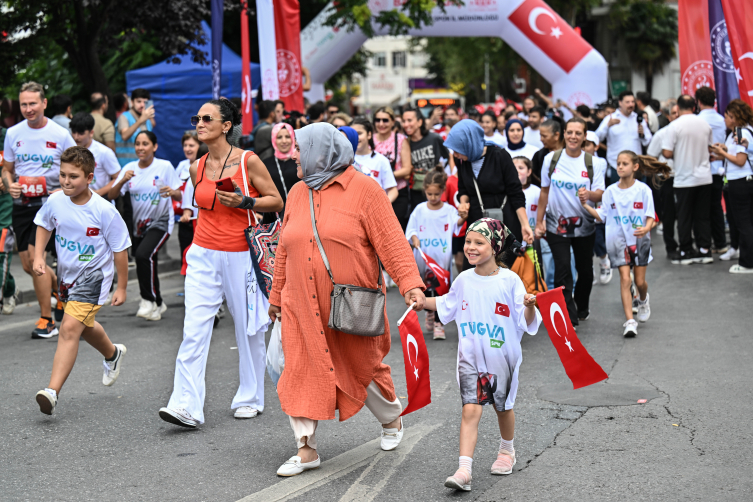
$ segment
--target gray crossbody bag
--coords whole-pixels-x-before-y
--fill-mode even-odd
[[[474,175],[473,180],[475,188],[479,201],[480,206],[482,211],[482,217],[495,219],[501,222],[503,221],[503,210],[507,200],[507,196],[504,197],[502,205],[498,208],[494,208],[487,210],[485,209],[478,186]]]
[[[378,260],[378,289],[373,289],[351,285],[344,285],[335,283],[328,259],[322,245],[317,229],[314,212],[313,193],[309,188],[310,212],[313,232],[323,261],[333,285],[333,290],[331,294],[331,308],[328,323],[328,328],[353,335],[373,337],[383,335],[385,331],[384,315],[385,309],[385,296],[382,290],[382,280],[381,265]]]

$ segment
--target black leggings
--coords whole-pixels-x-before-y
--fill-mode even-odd
[[[588,236],[568,238],[547,231],[546,239],[551,249],[554,262],[554,287],[564,286],[563,294],[566,301],[570,318],[573,325],[578,325],[578,313],[584,314],[589,311],[589,302],[593,279],[593,264],[592,259],[595,240],[595,233]],[[570,250],[571,246],[575,260],[575,265],[578,276],[573,297],[573,278],[571,268]]]
[[[392,206],[397,218],[401,225],[404,233],[406,229],[411,212],[410,188],[406,186],[402,189],[398,191],[398,196],[392,204]]]
[[[135,256],[136,266],[141,298],[162,305],[162,299],[160,292],[158,274],[158,252],[168,239],[169,235],[166,231],[154,229],[150,229],[141,237],[134,237],[132,249]]]

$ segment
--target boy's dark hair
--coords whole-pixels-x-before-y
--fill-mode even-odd
[[[64,163],[72,165],[82,170],[86,176],[93,173],[96,163],[93,155],[87,148],[78,146],[73,146],[64,151],[60,158],[61,165]]]
[[[72,105],[72,101],[71,97],[65,94],[58,94],[50,99],[50,105],[51,111],[53,116],[58,115],[65,113],[68,108]]]
[[[576,111],[584,118],[586,119],[590,117],[591,115],[591,109],[587,106],[589,105],[581,104],[576,107]]]
[[[695,97],[697,101],[705,106],[714,107],[716,99],[716,94],[714,90],[709,87],[705,86],[697,89],[695,93]]]
[[[84,112],[79,112],[74,115],[71,120],[69,126],[70,131],[74,133],[81,134],[93,130],[95,125],[95,121],[91,114]]]
[[[544,118],[545,114],[545,109],[542,107],[537,105],[537,106],[532,107],[529,111],[529,115],[532,113],[538,113],[541,118]]]
[[[649,105],[650,107],[651,98],[650,94],[647,92],[643,91],[636,93],[636,99],[640,101],[644,105]]]
[[[122,93],[118,93],[113,96],[113,104],[115,108],[115,110],[119,111],[123,109],[126,104],[128,100],[128,98],[126,94],[121,92]]]
[[[131,96],[131,100],[134,100],[138,98],[151,99],[151,94],[149,93],[151,92],[146,89],[141,88],[137,88],[132,91]]]
[[[258,108],[258,114],[260,120],[266,120],[275,110],[277,102],[272,100],[264,100],[259,103]]]
[[[320,119],[325,112],[325,106],[323,102],[319,101],[310,106],[308,110],[308,116],[311,121],[315,120]]]

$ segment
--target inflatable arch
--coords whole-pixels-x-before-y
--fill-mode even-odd
[[[501,37],[508,44],[551,84],[554,99],[561,99],[573,107],[583,103],[591,107],[607,99],[608,65],[602,56],[542,0],[466,0],[463,7],[447,7],[445,13],[436,8],[432,14],[433,25],[410,31],[411,36]],[[349,32],[322,25],[329,12],[329,5],[301,32],[301,53],[304,66],[310,70],[312,87],[308,95],[310,100],[324,99],[324,83],[352,57],[368,38],[359,29]],[[369,0],[369,6],[373,12],[401,7],[403,0]],[[377,28],[377,35],[387,34],[387,30]],[[481,55],[469,54],[469,57],[477,57],[481,65]]]

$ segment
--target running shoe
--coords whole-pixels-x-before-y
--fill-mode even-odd
[[[441,322],[435,321],[434,326],[433,335],[433,339],[438,340],[444,340],[446,339],[444,326],[443,326]]]
[[[693,263],[700,264],[710,264],[714,262],[713,256],[711,250],[707,250],[706,252],[697,251],[696,255],[693,258]]]
[[[53,321],[49,321],[41,317],[36,324],[35,328],[32,332],[31,339],[44,339],[51,338],[58,335],[58,329]]]
[[[471,485],[472,477],[470,473],[464,468],[459,468],[454,475],[447,478],[444,484],[445,487],[452,488],[456,490],[467,491],[471,491]]]
[[[722,254],[726,253],[729,249],[729,247],[728,246],[724,246],[720,248],[713,248],[712,251],[715,254]]]
[[[241,406],[235,410],[234,415],[235,418],[242,419],[255,418],[258,414],[258,410],[255,409],[249,406]]]
[[[637,327],[638,325],[636,321],[632,319],[630,319],[623,324],[624,330],[622,335],[626,338],[632,338],[637,336]]]
[[[147,318],[152,312],[156,306],[156,303],[142,298],[139,304],[139,308],[136,314],[136,318],[137,317]]]
[[[728,261],[732,260],[739,259],[739,252],[736,248],[729,247],[729,249],[718,258],[723,261]]]
[[[61,302],[58,293],[53,293],[55,300],[56,298],[54,309],[54,313],[55,321],[60,322],[63,320],[64,313],[64,309],[63,302]]]
[[[117,351],[116,358],[112,361],[103,360],[104,370],[102,383],[106,386],[112,386],[118,378],[121,366],[122,357],[126,354],[127,350],[125,346],[121,344],[114,344]]]
[[[605,285],[611,281],[613,272],[611,268],[611,264],[607,264],[606,266],[600,264],[600,271],[599,280],[600,284]]]
[[[516,462],[515,452],[510,452],[503,449],[499,450],[497,460],[493,464],[491,470],[491,474],[496,475],[507,475],[512,473],[512,469]]]
[[[9,297],[4,297],[2,303],[2,315],[10,315],[14,312],[17,302],[20,291],[16,285],[15,293]]]
[[[48,415],[52,415],[56,406],[58,398],[55,390],[47,388],[43,389],[45,390],[40,390],[36,395],[35,399],[39,406],[41,412]]]
[[[146,320],[153,321],[157,321],[161,320],[162,315],[167,309],[166,305],[163,301],[162,305],[157,306],[155,302],[153,311],[149,315],[145,317]]]
[[[638,301],[637,321],[642,322],[646,322],[649,318],[651,313],[649,301],[649,295],[647,292],[646,296],[646,300],[644,302]]]
[[[669,252],[668,250],[667,254],[667,258],[671,260],[671,264],[676,265],[681,264],[681,256],[680,252],[676,251]]]
[[[181,408],[177,409],[172,409],[164,407],[159,410],[159,416],[165,421],[178,426],[189,428],[196,428],[200,423],[190,415],[186,410]]]
[[[578,313],[578,320],[581,321],[585,321],[589,319],[590,315],[590,310],[586,310]]]
[[[729,272],[735,274],[749,274],[753,273],[753,268],[744,267],[738,264],[737,264],[730,266]]]
[[[663,227],[663,223],[659,223],[659,224],[657,227],[657,235],[663,235],[664,232]]]

